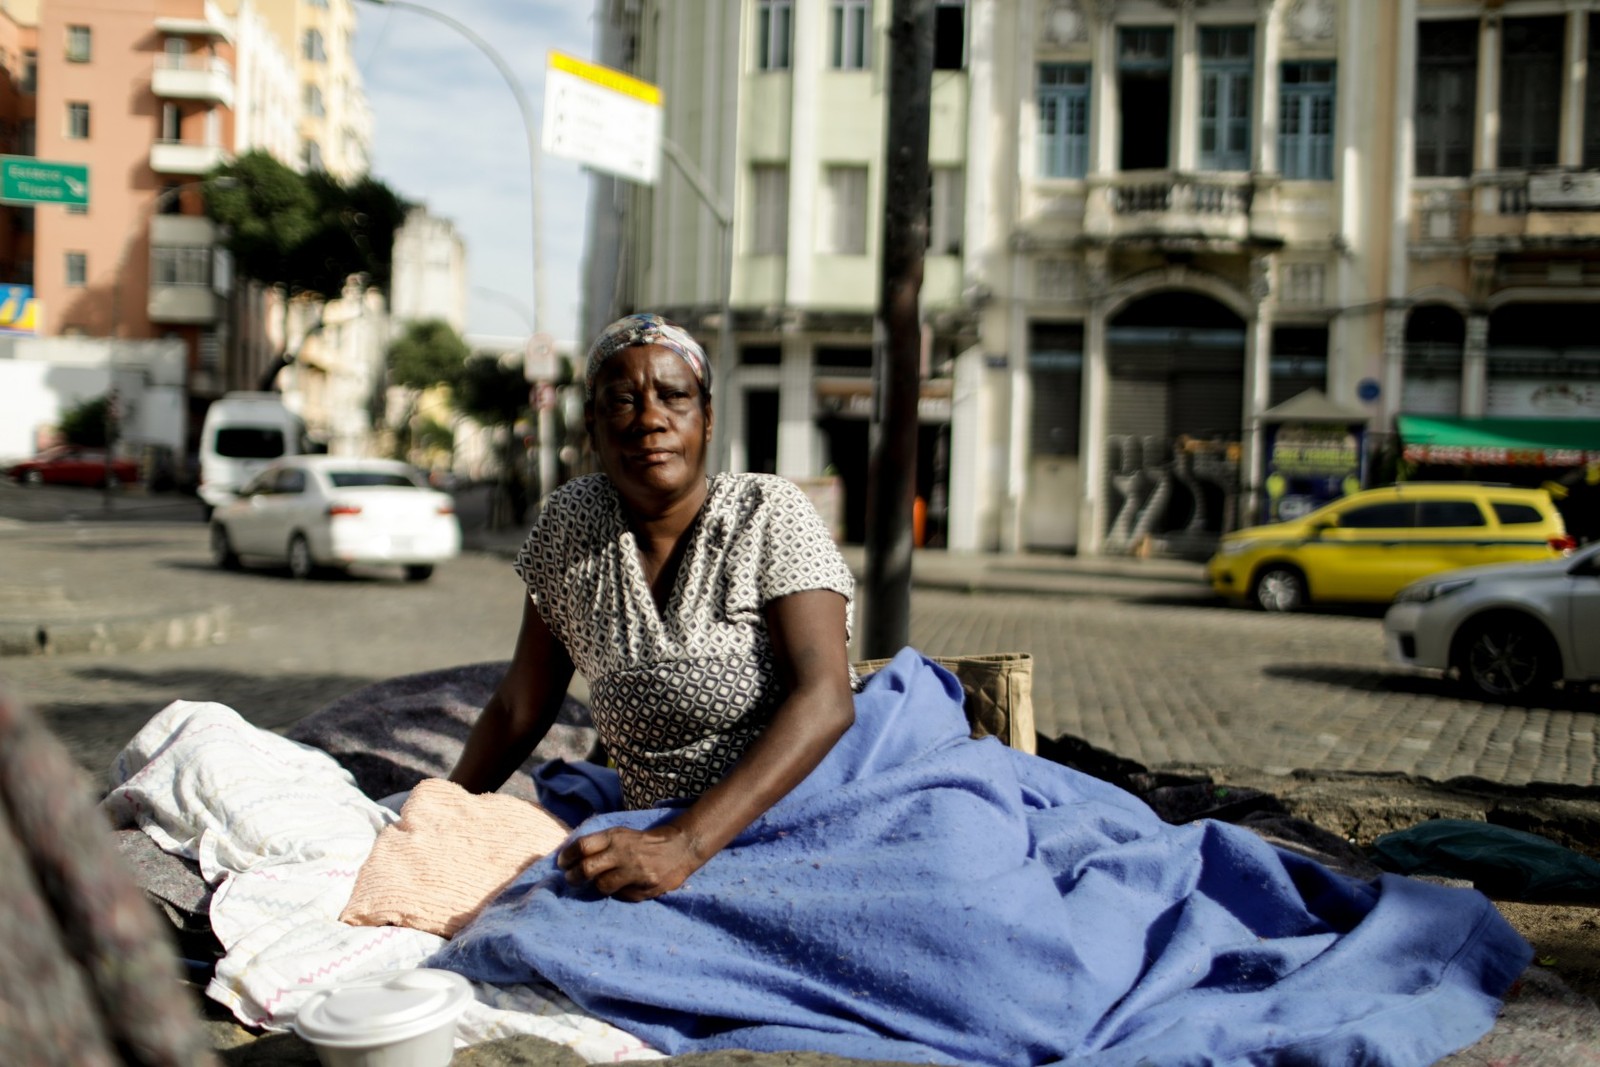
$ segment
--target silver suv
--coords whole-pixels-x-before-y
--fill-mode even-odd
[[[1406,586],[1396,596],[1384,619],[1387,658],[1403,667],[1453,672],[1472,694],[1493,701],[1520,700],[1536,696],[1558,681],[1587,683],[1600,680],[1600,544],[1593,544],[1559,560],[1474,567],[1436,574]]]

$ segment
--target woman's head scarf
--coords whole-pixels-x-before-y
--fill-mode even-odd
[[[711,393],[711,368],[703,349],[686,330],[656,314],[640,313],[623,317],[605,328],[595,340],[588,353],[584,381],[586,400],[593,398],[595,380],[601,366],[612,356],[623,349],[640,346],[656,345],[674,352],[685,361],[700,384],[703,395],[709,397]]]

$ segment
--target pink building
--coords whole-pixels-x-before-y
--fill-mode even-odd
[[[233,22],[210,0],[52,0],[37,7],[36,152],[39,159],[88,165],[91,201],[86,209],[52,204],[34,208],[33,278],[40,336],[77,335],[123,339],[178,338],[186,346],[192,423],[223,384],[218,369],[229,274],[194,184],[228,156],[233,139],[235,82]]]

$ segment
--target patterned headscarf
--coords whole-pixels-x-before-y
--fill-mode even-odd
[[[700,384],[703,394],[709,398],[711,391],[711,367],[703,349],[685,329],[653,313],[640,313],[623,317],[605,328],[595,340],[588,353],[584,382],[586,400],[593,398],[595,378],[603,363],[618,352],[629,347],[656,345],[674,352],[684,360]]]

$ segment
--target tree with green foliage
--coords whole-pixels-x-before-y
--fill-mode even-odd
[[[387,355],[390,383],[422,392],[439,385],[454,386],[462,379],[471,354],[470,348],[453,326],[441,319],[427,319],[407,323],[400,337],[391,343]]]
[[[396,458],[407,459],[416,438],[412,427],[420,394],[438,386],[454,388],[464,375],[471,349],[452,326],[440,318],[409,322],[400,337],[391,343],[387,353],[388,378],[389,384],[407,389],[407,403],[403,414],[396,424],[394,448]]]
[[[484,427],[498,430],[503,429],[503,448],[500,474],[494,506],[491,510],[491,525],[496,528],[519,525],[525,516],[528,502],[528,490],[523,477],[515,428],[517,422],[530,411],[529,388],[520,362],[508,364],[490,355],[469,359],[455,391],[457,409]]]
[[[393,235],[404,220],[407,204],[385,184],[367,175],[348,185],[320,170],[302,176],[265,151],[252,150],[213,170],[204,186],[207,215],[222,228],[222,239],[240,274],[277,289],[284,297],[283,328],[285,348],[267,369],[259,388],[270,390],[279,371],[296,357],[288,348],[289,303],[303,297],[326,301],[338,298],[352,278],[365,287],[386,289],[391,278]]]
[[[68,444],[83,447],[102,448],[107,446],[109,438],[109,396],[104,395],[86,400],[64,412],[60,420],[60,432]]]

